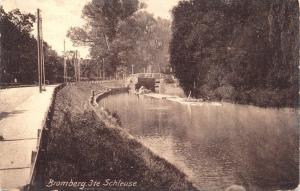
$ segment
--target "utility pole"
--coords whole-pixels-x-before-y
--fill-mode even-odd
[[[103,76],[102,74],[103,80],[105,80],[105,67],[104,66],[105,62],[105,58],[103,58],[102,61],[102,70]]]
[[[134,70],[133,72],[134,65],[131,65],[131,72],[133,76]]]
[[[81,81],[81,63],[82,59],[81,61],[80,56],[79,54],[78,58],[79,56],[78,61],[78,71],[79,77],[79,81]]]
[[[37,40],[38,58],[38,71],[39,89],[40,93],[44,90],[45,90],[45,72],[44,55],[43,37],[42,28],[42,19],[40,13],[41,12],[40,9],[37,9]],[[43,87],[44,85],[44,88]]]
[[[77,51],[75,51],[73,55],[73,64],[74,70],[75,82],[77,82],[77,66],[76,61],[77,57],[76,59],[77,55]]]
[[[101,77],[101,71],[99,70],[101,70],[99,66],[98,62],[96,62],[97,68],[97,78],[100,79]]]
[[[42,19],[40,16],[40,39],[41,37],[40,41],[42,42],[40,42],[41,48],[41,68],[42,80],[42,84],[44,87],[43,86],[42,90],[45,90],[45,69],[44,56],[44,51],[43,36],[42,23]]]
[[[40,11],[41,10],[37,9],[37,39],[38,37],[37,41],[38,55],[38,73],[39,87],[39,91],[41,94],[42,90],[41,75],[41,55],[40,51],[41,53],[40,47],[41,49],[40,42]]]
[[[67,71],[66,58],[65,42],[65,39],[64,42],[64,83],[67,83]]]
[[[77,73],[77,81],[80,81],[80,61],[79,57],[80,57],[78,50],[76,50],[76,59]]]
[[[79,54],[78,50],[76,50],[73,55],[73,60],[74,72],[75,80],[76,82],[80,81],[80,65],[79,58]]]

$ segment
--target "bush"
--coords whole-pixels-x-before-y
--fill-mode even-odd
[[[236,94],[234,87],[233,87],[229,85],[225,86],[218,87],[215,91],[216,93],[216,97],[219,97],[220,99],[229,100],[233,100],[234,98],[235,92]]]

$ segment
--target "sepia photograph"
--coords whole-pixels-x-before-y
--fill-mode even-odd
[[[298,0],[0,0],[0,191],[300,191],[299,176],[299,127],[300,123],[299,90],[300,20]]]

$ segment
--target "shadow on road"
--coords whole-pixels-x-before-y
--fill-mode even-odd
[[[8,112],[1,112],[0,115],[0,121],[5,118],[10,117],[13,115],[24,113],[26,110],[14,110],[16,111]]]

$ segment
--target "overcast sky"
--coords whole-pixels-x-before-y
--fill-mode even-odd
[[[83,6],[90,0],[0,0],[0,5],[2,5],[7,12],[13,9],[18,8],[23,12],[29,12],[35,14],[38,7],[42,10],[43,24],[43,32],[44,40],[50,44],[59,54],[63,52],[63,42],[66,38],[66,49],[72,50],[79,49],[81,56],[85,58],[88,53],[88,48],[81,48],[73,47],[71,41],[65,37],[68,30],[71,26],[81,26],[83,22],[81,17],[81,13]],[[148,4],[147,10],[155,15],[163,18],[170,19],[170,10],[176,5],[179,0],[143,0]]]

